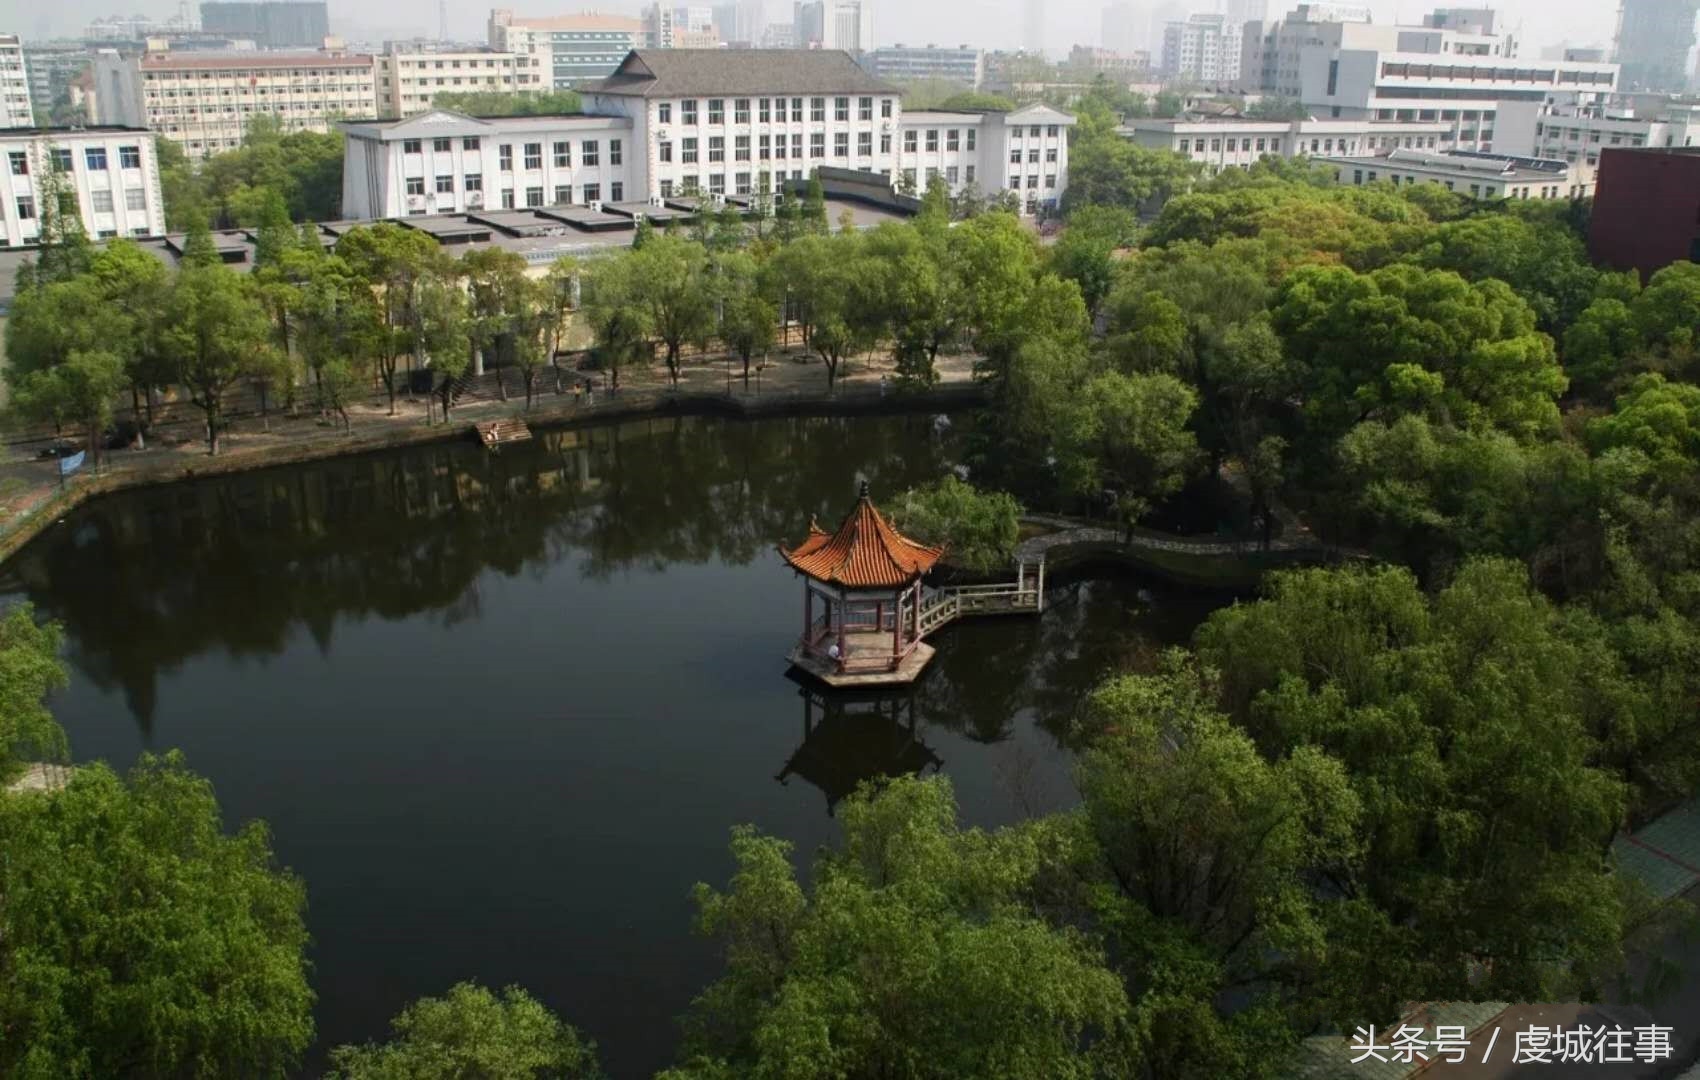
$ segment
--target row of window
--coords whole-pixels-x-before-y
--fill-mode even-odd
[[[601,140],[580,140],[580,164],[585,167],[596,167],[600,165],[601,153]],[[562,168],[572,168],[572,142],[567,140],[553,141],[552,151],[554,166]],[[523,167],[529,170],[542,168],[543,142],[523,143]],[[502,171],[513,171],[514,144],[498,144],[499,165]],[[623,140],[611,138],[608,142],[608,163],[612,166],[623,165]],[[418,139],[403,140],[403,154],[416,155],[423,153],[423,141]],[[434,153],[450,153],[453,139],[440,137],[432,140]],[[462,137],[462,150],[467,151],[480,150],[481,137]]]
[[[95,213],[111,213],[115,211],[115,199],[112,191],[101,189],[90,192],[90,208]],[[34,195],[18,195],[14,201],[19,220],[30,220],[36,217],[36,201]],[[128,188],[123,191],[126,211],[142,211],[146,209],[145,193],[143,188]]]
[[[109,159],[106,147],[89,147],[84,150],[85,167],[89,171],[103,172],[108,170]],[[141,169],[141,152],[139,146],[119,146],[119,166],[124,169]],[[11,175],[26,176],[30,173],[28,154],[23,151],[10,151],[8,156]],[[54,147],[51,151],[56,170],[69,173],[73,167],[73,151],[68,148]]]
[[[1500,189],[1493,185],[1470,184],[1469,193],[1472,198],[1498,197]],[[1354,169],[1354,184],[1360,185],[1366,182],[1375,183],[1379,173],[1375,170]],[[1389,173],[1387,177],[1394,186],[1399,186],[1402,180],[1407,186],[1424,182],[1416,176]],[[1504,190],[1507,197],[1529,197],[1531,189],[1527,187],[1521,188],[1509,187]],[[1559,190],[1557,185],[1540,188],[1541,198],[1557,197]],[[1455,181],[1444,181],[1444,187],[1448,190],[1456,190]],[[1438,178],[1429,177],[1426,182],[1440,184]]]
[[[753,101],[761,123],[786,122],[788,100],[790,120],[800,124],[804,119],[804,98],[732,98],[733,124],[750,124]],[[727,98],[706,98],[706,122],[711,125],[725,124]],[[701,115],[698,99],[685,99],[680,102],[680,122],[687,125],[698,125]],[[818,96],[807,99],[809,104],[808,116],[812,122],[826,122],[827,98]],[[837,122],[848,122],[851,114],[851,98],[847,96],[833,97],[833,115]],[[856,104],[857,118],[862,121],[872,121],[874,112],[874,97],[859,97]],[[673,102],[663,102],[658,104],[658,122],[662,124],[672,123]],[[894,98],[882,98],[879,105],[881,118],[889,119],[893,116]]]
[[[786,159],[788,155],[786,134],[756,136],[755,159],[763,161]],[[699,162],[700,140],[695,136],[682,138],[679,143],[679,160],[686,165]],[[712,163],[726,161],[725,137],[710,135],[707,139],[707,160]],[[733,161],[752,161],[751,136],[741,135],[734,138]],[[810,134],[809,158],[826,158],[825,132]],[[850,157],[849,132],[834,133],[833,157]],[[873,136],[871,132],[860,132],[857,137],[857,154],[870,157],[873,153]],[[796,133],[789,136],[789,156],[798,159],[804,158],[803,134]],[[670,140],[658,143],[658,160],[667,165],[674,161],[674,145]],[[891,153],[891,136],[880,135],[880,153]]]
[[[298,80],[304,78],[341,77],[349,70],[365,72],[365,65],[353,65],[347,68],[327,69],[306,69],[277,71],[273,69],[257,70],[246,69],[238,70],[175,71],[171,70],[146,72],[143,77],[145,81],[161,81],[172,78],[209,80],[215,78],[247,78],[287,76]]]
[[[961,148],[962,142],[959,129],[945,129],[945,149],[953,151]],[[917,153],[919,133],[917,129],[904,130],[904,151],[910,153]],[[940,129],[930,128],[926,130],[926,148],[930,153],[939,150],[939,141]],[[966,150],[976,151],[977,129],[969,128],[966,132]]]
[[[1044,150],[1044,160],[1048,163],[1054,163],[1058,161],[1058,148],[1052,147]],[[1025,159],[1028,163],[1039,164],[1041,151],[1036,148],[1027,150]],[[1023,160],[1023,154],[1021,148],[1012,148],[1010,152],[1010,164],[1020,164]]]

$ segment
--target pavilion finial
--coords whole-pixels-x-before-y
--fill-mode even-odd
[[[870,489],[868,481],[864,478],[861,482],[860,487],[860,498],[865,499],[870,499]]]

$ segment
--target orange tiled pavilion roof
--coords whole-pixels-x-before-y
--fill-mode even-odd
[[[809,536],[793,550],[780,549],[780,554],[794,569],[818,581],[848,588],[898,588],[927,572],[943,554],[944,548],[924,546],[906,538],[888,523],[871,502],[865,481],[857,503],[835,533],[827,533],[811,520]]]

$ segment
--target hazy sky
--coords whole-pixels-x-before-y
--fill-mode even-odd
[[[1019,47],[1025,0],[875,0],[875,33],[880,44],[909,43],[970,44],[986,48]],[[1501,0],[1493,5],[1511,28],[1521,27],[1525,55],[1536,56],[1543,45],[1567,42],[1574,44],[1609,43],[1617,5],[1603,0]],[[108,14],[137,12],[161,18],[178,12],[177,0],[60,0],[48,4],[34,0],[0,0],[0,31],[16,31],[28,38],[75,34],[92,19]],[[437,5],[433,0],[328,0],[333,28],[357,38],[436,34]],[[1096,41],[1105,0],[1038,0],[1046,14],[1046,49],[1054,55],[1066,52],[1071,44]],[[500,0],[520,14],[546,15],[586,10],[638,12],[641,0]],[[464,40],[481,40],[490,4],[448,0],[450,34]],[[1369,0],[1378,23],[1399,19],[1415,22],[1435,5],[1403,0]],[[790,21],[791,4],[768,0],[769,19]],[[1269,0],[1272,15],[1291,8],[1296,0]],[[1145,11],[1176,0],[1135,0],[1135,6]],[[1212,10],[1212,0],[1191,0],[1193,10]],[[1469,0],[1450,0],[1455,6],[1469,6]]]

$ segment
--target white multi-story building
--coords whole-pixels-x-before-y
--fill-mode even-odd
[[[903,112],[898,90],[864,71],[844,51],[639,50],[632,53],[610,79],[583,87],[586,116],[475,119],[439,111],[401,121],[346,124],[343,212],[352,219],[370,219],[484,208],[634,203],[692,195],[749,195],[777,191],[823,167],[877,174],[893,186],[924,190],[935,175],[953,190],[1014,191],[1025,211],[1053,206],[1067,188],[1069,114],[1037,104],[1012,112]]]
[[[1324,159],[1391,153],[1394,149],[1445,151],[1454,149],[1454,126],[1439,122],[1384,122],[1368,120],[1318,120],[1272,121],[1237,117],[1225,118],[1136,119],[1117,130],[1135,145],[1178,153],[1202,165],[1211,176],[1230,168],[1248,168],[1264,156],[1283,158],[1302,156]]]
[[[134,128],[94,127],[77,129],[19,128],[0,131],[0,158],[4,159],[5,198],[0,201],[0,246],[18,247],[38,241],[44,199],[43,178],[57,172],[63,190],[74,193],[83,228],[90,237],[155,236],[165,233],[165,216],[153,133]]]
[[[0,128],[28,127],[33,121],[29,83],[21,40],[16,34],[0,34]]]
[[[853,53],[869,51],[874,47],[873,14],[873,0],[814,0],[796,5],[796,33],[798,47],[816,47],[828,50],[845,50]]]
[[[329,49],[313,52],[256,51],[223,53],[154,51],[128,57],[106,49],[96,55],[94,65],[96,122],[147,128],[179,144],[192,160],[239,147],[254,116],[274,116],[286,131],[327,131],[339,118],[372,116],[377,106],[374,58]]]
[[[1585,104],[1608,98],[1616,85],[1617,65],[1582,61],[1534,61],[1518,59],[1515,38],[1497,33],[1493,12],[1479,9],[1438,9],[1416,27],[1371,24],[1368,9],[1305,3],[1281,23],[1248,23],[1244,36],[1241,86],[1250,91],[1298,99],[1321,118],[1451,122],[1457,129],[1456,145],[1485,152],[1495,149],[1495,126],[1501,102],[1539,102],[1565,95]]]
[[[507,93],[535,89],[529,58],[491,50],[405,52],[393,49],[375,57],[376,71],[377,115],[387,118],[403,117],[430,110],[437,94],[482,92]]]
[[[1477,199],[1513,198],[1539,200],[1568,199],[1571,186],[1569,167],[1565,162],[1468,152],[1450,154],[1401,149],[1384,156],[1343,159],[1334,163],[1339,183],[1359,185],[1385,180],[1397,186],[1432,182],[1450,191]]]
[[[1667,100],[1638,108],[1632,100],[1584,106],[1571,101],[1500,103],[1495,145],[1507,154],[1563,161],[1569,165],[1572,198],[1592,197],[1601,153],[1612,147],[1692,147],[1700,136],[1700,106]]]
[[[978,89],[985,77],[984,52],[966,45],[952,48],[933,45],[914,47],[899,44],[876,49],[862,55],[861,62],[872,74],[883,79],[937,79],[960,83]]]
[[[1183,22],[1171,22],[1164,28],[1162,70],[1171,77],[1214,84],[1237,81],[1240,76],[1242,52],[1242,33],[1240,24],[1228,21],[1222,14],[1195,14]]]
[[[646,20],[626,16],[591,13],[540,18],[516,17],[510,9],[491,9],[487,29],[487,43],[490,48],[528,58],[534,87],[564,89],[610,74],[629,50],[645,44]],[[668,26],[669,42],[654,42],[659,47],[671,47],[673,28]]]

